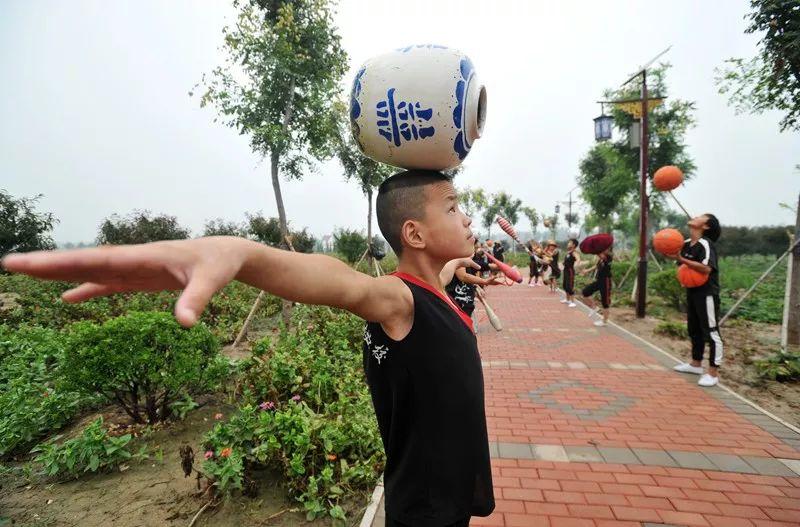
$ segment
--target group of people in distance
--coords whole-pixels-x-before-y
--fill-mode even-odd
[[[718,220],[712,213],[691,218],[687,224],[690,234],[679,253],[667,257],[709,276],[701,286],[687,287],[687,328],[692,347],[692,361],[675,366],[675,371],[700,375],[699,386],[710,387],[717,384],[719,364],[723,356],[723,344],[718,326],[719,314],[719,276],[715,243],[722,232]],[[524,247],[529,255],[529,276],[527,285],[531,287],[548,285],[551,293],[557,293],[558,279],[562,279],[561,286],[565,295],[561,302],[572,308],[576,307],[575,296],[575,273],[585,275],[594,271],[594,280],[581,290],[582,301],[590,308],[589,317],[598,317],[593,324],[598,327],[607,326],[611,302],[613,250],[612,246],[596,255],[595,261],[582,259],[577,238],[567,240],[563,264],[559,264],[560,250],[558,243],[552,239],[541,242],[530,240]],[[451,283],[446,286],[447,292],[464,312],[474,319],[476,288],[506,283],[498,275],[497,267],[489,261],[485,253],[490,252],[498,261],[504,261],[504,244],[487,238],[484,243],[475,242],[473,258],[477,268],[457,268]],[[709,370],[705,373],[702,364],[706,343],[709,348]],[[593,297],[598,292],[600,297],[600,306]]]
[[[571,308],[576,307],[575,298],[575,272],[585,275],[594,270],[596,279],[582,290],[583,301],[590,307],[590,318],[601,312],[601,318],[595,321],[596,326],[601,327],[607,324],[611,298],[611,270],[612,254],[610,248],[598,254],[593,266],[591,261],[582,260],[578,249],[579,243],[576,238],[570,238],[567,243],[562,269],[559,263],[560,250],[555,240],[551,239],[544,244],[531,239],[525,248],[530,256],[528,285],[532,287],[545,284],[549,285],[551,293],[557,293],[557,280],[562,277],[562,287],[566,297],[560,300]],[[592,296],[599,291],[601,299],[601,308],[597,308]]]

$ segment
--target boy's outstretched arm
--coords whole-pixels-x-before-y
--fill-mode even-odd
[[[7,270],[45,279],[80,282],[79,286],[64,293],[61,297],[68,302],[81,302],[91,298],[123,292],[184,289],[175,307],[175,316],[181,324],[188,327],[195,323],[213,295],[231,281],[238,280],[289,300],[312,304],[322,304],[345,309],[366,320],[392,324],[413,316],[413,299],[410,292],[399,279],[392,277],[373,278],[354,270],[341,261],[325,255],[295,253],[272,248],[256,242],[234,237],[209,237],[192,240],[156,242],[142,245],[112,246],[66,251],[47,251],[10,255],[3,259],[2,264]]]

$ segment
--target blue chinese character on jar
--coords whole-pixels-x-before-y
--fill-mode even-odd
[[[419,102],[414,103],[401,100],[397,105],[394,98],[396,88],[390,88],[387,93],[387,99],[377,103],[376,107],[378,119],[377,124],[379,134],[397,146],[401,145],[403,139],[407,141],[423,139],[434,135],[435,131],[434,126],[427,126],[433,115],[433,109],[423,109]]]

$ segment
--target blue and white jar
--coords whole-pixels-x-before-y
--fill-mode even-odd
[[[483,132],[486,110],[486,90],[476,77],[474,68],[469,58],[460,51],[436,45],[414,45],[369,59],[358,71],[353,82],[350,103],[350,119],[353,134],[363,153],[372,159],[395,166],[410,169],[446,170],[460,165]]]

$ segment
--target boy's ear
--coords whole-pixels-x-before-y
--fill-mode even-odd
[[[401,229],[401,240],[403,244],[411,248],[420,250],[425,249],[426,245],[423,233],[422,234],[421,224],[413,220],[407,220],[403,225]]]

